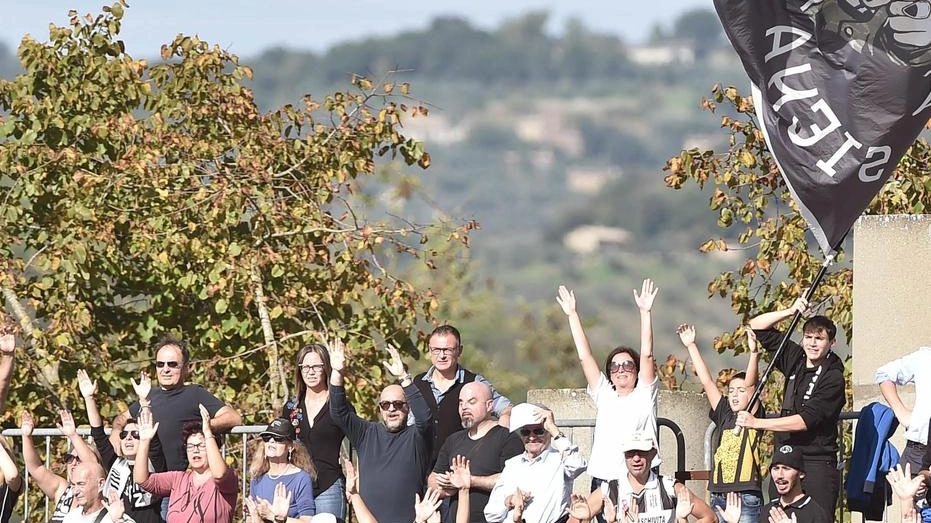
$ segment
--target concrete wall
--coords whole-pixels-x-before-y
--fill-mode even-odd
[[[931,344],[931,238],[931,215],[897,215],[893,216],[867,216],[860,219],[854,227],[853,327],[855,336],[852,343],[854,408],[858,409],[872,401],[883,401],[877,385],[873,383],[876,368],[887,362],[914,351],[918,346]],[[914,386],[899,387],[899,393],[906,405],[914,405]],[[904,430],[900,427],[892,441],[900,451],[904,449]],[[889,514],[889,521],[896,521],[900,518],[896,502]]]
[[[659,394],[658,411],[659,417],[673,420],[681,429],[685,437],[686,445],[686,470],[704,470],[703,455],[704,450],[703,441],[705,432],[710,422],[708,416],[709,405],[703,393],[666,391],[661,390]],[[595,416],[594,404],[584,389],[544,389],[528,391],[528,402],[546,405],[553,410],[557,424],[563,423],[562,428],[564,433],[578,445],[586,458],[590,455],[593,432],[592,428],[574,428],[564,427],[567,421],[575,425],[580,425],[579,421],[594,420]],[[661,474],[673,476],[676,472],[676,443],[672,432],[668,428],[660,427],[659,432],[660,457],[663,461],[660,470]],[[590,486],[591,478],[586,474],[575,481],[575,492],[587,492]],[[706,492],[706,481],[691,481],[686,484],[698,495],[704,497]]]

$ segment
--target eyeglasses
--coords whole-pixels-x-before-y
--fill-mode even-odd
[[[202,451],[206,450],[206,444],[204,443],[200,443],[198,444],[189,444],[185,445],[186,450],[189,451]]]
[[[609,369],[610,373],[615,373],[621,371],[629,372],[633,372],[636,368],[636,364],[631,360],[626,360],[620,363],[612,362],[609,365]]]
[[[298,366],[301,372],[307,374],[324,372],[325,366],[321,364],[302,364]]]
[[[265,442],[269,442],[273,440],[277,443],[284,443],[288,441],[287,437],[280,436],[269,434],[264,434],[259,437]]]
[[[69,453],[64,456],[64,463],[67,464],[71,464],[72,462],[79,463],[81,462],[79,455]]]
[[[407,406],[407,401],[382,401],[378,403],[381,410],[389,411],[392,407],[396,410],[401,410]]]
[[[531,428],[523,428],[519,430],[520,436],[525,438],[530,436],[532,434],[535,436],[541,436],[547,431],[542,427]]]
[[[180,366],[180,362],[176,361],[155,361],[156,368],[160,369],[166,366],[171,369],[178,369]]]
[[[441,353],[447,355],[452,355],[459,349],[458,345],[453,347],[430,347],[430,352],[434,355],[440,355]]]
[[[139,431],[137,430],[133,430],[129,431],[125,430],[121,430],[119,434],[119,438],[122,439],[126,439],[128,435],[129,436],[133,439],[139,440]]]

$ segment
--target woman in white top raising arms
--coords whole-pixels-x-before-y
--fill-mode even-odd
[[[582,370],[587,382],[587,391],[595,403],[596,415],[594,437],[588,471],[592,478],[592,495],[588,501],[594,515],[600,513],[603,500],[600,487],[602,483],[626,476],[626,467],[619,443],[627,436],[637,431],[645,431],[657,437],[657,404],[658,382],[653,354],[653,339],[651,311],[658,289],[650,279],[644,279],[639,293],[634,289],[634,300],[640,312],[641,340],[639,353],[630,347],[620,346],[612,350],[605,361],[603,372],[594,358],[577,311],[574,293],[563,286],[559,287],[557,301],[567,316]],[[658,458],[652,465],[659,466]]]

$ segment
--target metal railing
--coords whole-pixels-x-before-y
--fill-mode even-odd
[[[249,483],[248,479],[249,449],[248,439],[250,435],[258,434],[265,429],[267,425],[235,426],[228,434],[226,444],[222,447],[223,455],[227,456],[230,448],[235,446],[230,444],[230,439],[239,435],[241,446],[238,471],[241,489],[240,496],[246,496]],[[45,428],[35,428],[32,432],[33,439],[44,438],[45,457],[44,463],[48,468],[52,462],[52,438],[60,438],[65,436],[59,429]],[[20,496],[23,501],[23,521],[31,521],[30,516],[34,509],[30,505],[29,495],[30,483],[30,477],[28,471],[24,471],[24,487],[23,492]],[[4,429],[0,435],[11,437],[22,437],[21,429]],[[43,509],[44,515],[42,521],[48,521],[50,516],[50,500],[45,496]],[[77,428],[78,434],[85,438],[90,435],[90,428]],[[109,436],[110,428],[104,429]],[[92,441],[89,445],[94,448]]]

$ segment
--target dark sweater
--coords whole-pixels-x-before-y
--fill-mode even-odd
[[[838,447],[837,442],[839,416],[845,403],[845,383],[843,363],[836,354],[830,351],[818,367],[806,368],[806,356],[803,347],[789,339],[784,350],[775,361],[775,366],[786,378],[784,393],[785,399],[779,417],[785,417],[797,414],[805,421],[807,431],[774,433],[776,445],[788,444],[801,449],[805,458],[832,458],[837,455]],[[754,330],[760,342],[766,351],[775,351],[784,335],[775,329]]]
[[[404,388],[408,403],[416,418],[415,426],[405,426],[395,433],[388,432],[383,424],[364,420],[358,417],[349,406],[344,387],[330,385],[330,413],[335,423],[341,428],[357,452],[359,459],[359,490],[362,498],[379,523],[410,523],[415,517],[413,502],[415,493],[423,493],[428,470],[431,420],[431,413],[422,395],[416,386],[412,384]]]

